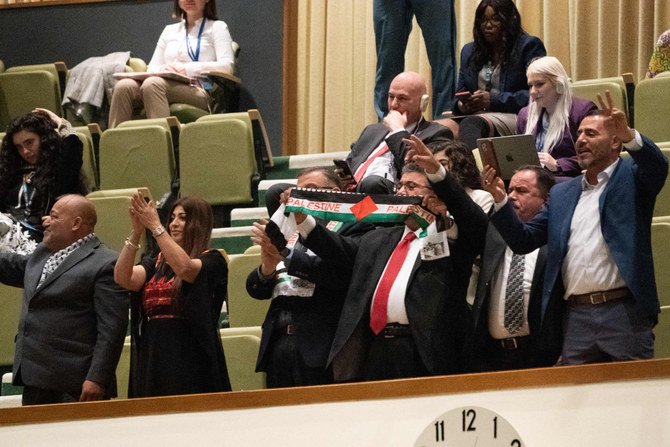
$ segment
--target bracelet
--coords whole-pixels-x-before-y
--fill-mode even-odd
[[[155,238],[161,235],[166,231],[163,225],[158,225],[152,232],[152,233],[154,237]]]
[[[130,237],[129,237],[125,239],[124,245],[133,249],[138,250],[141,248],[141,244],[137,243],[138,244],[133,243],[130,239]]]

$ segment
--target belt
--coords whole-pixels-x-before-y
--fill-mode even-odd
[[[379,334],[384,338],[393,339],[391,338],[406,337],[411,336],[411,329],[409,325],[405,325],[396,323],[390,323],[385,326]]]
[[[596,305],[611,301],[625,298],[630,296],[630,290],[626,287],[622,287],[620,288],[613,289],[606,291],[600,291],[591,293],[576,295],[570,295],[567,301],[571,304],[577,305],[586,304]]]
[[[495,343],[505,350],[514,350],[523,348],[529,344],[530,338],[529,336],[522,336],[520,337],[513,337],[502,339],[494,339]]]
[[[282,327],[278,327],[274,329],[274,332],[277,333],[284,335],[295,335],[297,332],[297,326],[293,324],[289,324],[287,325]]]

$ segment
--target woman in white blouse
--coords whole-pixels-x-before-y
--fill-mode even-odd
[[[166,26],[161,35],[148,67],[148,72],[173,72],[196,78],[202,71],[217,70],[234,73],[234,57],[231,37],[226,23],[217,19],[215,0],[174,0],[174,17],[182,18],[180,22]],[[122,79],[115,86],[110,106],[109,121],[109,128],[116,127],[119,123],[131,119],[134,108],[144,107],[148,118],[169,117],[169,104],[175,102],[186,103],[206,110],[210,105],[209,95],[196,83],[189,84],[152,75],[141,82],[130,79]]]

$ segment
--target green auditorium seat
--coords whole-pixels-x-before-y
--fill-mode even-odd
[[[61,116],[62,112],[58,81],[50,72],[43,70],[38,71],[14,72],[8,72],[0,73],[0,129],[6,129],[9,123],[15,118],[30,112],[36,108],[45,108]]]
[[[230,256],[228,281],[228,300],[227,307],[229,316],[230,328],[238,327],[261,326],[264,320],[270,304],[270,300],[257,300],[252,298],[247,294],[246,287],[246,281],[248,274],[260,265],[260,254],[246,254],[242,255],[234,255]]]
[[[260,337],[253,335],[226,335],[222,332],[222,342],[231,386],[233,391],[254,390],[266,388],[265,377],[265,373],[259,373],[255,372],[255,367],[260,345]]]
[[[297,179],[293,178],[283,178],[281,179],[267,180],[263,180],[259,182],[258,189],[258,202],[260,207],[265,207],[266,203],[265,199],[267,191],[270,187],[276,184],[281,183],[289,183],[294,185],[297,184]]]
[[[664,186],[660,192],[657,197],[653,215],[656,216],[670,216],[670,175],[666,179]],[[670,158],[670,147],[661,147],[661,151],[663,152],[665,156]]]
[[[124,245],[125,239],[129,235],[131,227],[131,223],[128,210],[130,205],[130,194],[136,190],[132,189],[124,192],[112,191],[98,191],[86,196],[95,204],[98,220],[95,228],[95,232],[103,243],[115,251],[120,252]],[[140,245],[142,245],[142,249],[137,251],[136,256],[136,261],[139,261],[141,254],[145,252],[146,246],[146,237],[143,235],[140,240]]]
[[[661,142],[670,141],[670,129],[667,118],[670,114],[670,77],[655,78],[642,80],[637,86],[635,92],[636,103],[635,106],[635,127],[638,131],[651,139],[651,140]]]
[[[597,95],[600,94],[604,97],[605,91],[609,91],[613,100],[614,106],[624,111],[630,120],[628,105],[627,95],[624,84],[612,80],[594,79],[574,82],[570,86],[574,96],[580,98],[590,100],[598,105]]]
[[[2,375],[2,385],[1,389],[0,394],[3,398],[7,396],[19,396],[22,394],[23,388],[22,386],[16,386],[12,384],[13,373],[9,372]],[[17,406],[21,406],[20,398],[19,398]]]
[[[229,254],[242,254],[251,244],[252,226],[243,226],[239,227],[213,228],[210,243],[211,248],[223,249]]]
[[[120,399],[126,399],[128,396],[128,389],[130,369],[131,338],[132,337],[127,336],[125,339],[124,344],[116,370],[117,392],[117,397]]]
[[[670,222],[653,222],[651,227],[652,247],[657,289],[659,294],[659,298],[662,306],[670,307]]]
[[[232,120],[189,123],[183,127],[180,136],[180,181],[181,195],[195,195],[207,201],[215,210],[215,226],[226,226],[229,221],[229,212],[234,206],[248,206],[254,204],[258,179],[252,138],[247,124],[243,120],[231,119]]]
[[[274,157],[274,166],[267,174],[266,178],[273,180],[291,178],[295,178],[301,170],[311,167],[334,167],[333,159],[345,159],[351,151],[341,151],[339,152],[332,152],[312,154],[306,154],[278,157]]]
[[[144,187],[148,187],[157,203],[163,197],[171,193],[176,174],[175,169],[175,163],[170,132],[160,125],[148,125],[150,126],[109,129],[102,134],[100,145],[99,167],[100,177],[100,188],[104,190]]]
[[[77,132],[77,135],[81,141],[83,146],[83,152],[82,169],[86,177],[86,185],[89,192],[95,191],[99,189],[99,177],[92,140],[89,136],[81,132]]]
[[[120,123],[116,128],[131,128],[144,127],[153,125],[157,125],[163,127],[170,133],[177,175],[179,171],[179,136],[181,128],[181,124],[177,117],[172,116],[165,118],[143,119],[130,120]]]
[[[52,63],[36,64],[15,66],[7,68],[6,72],[13,73],[39,71],[47,71],[52,74],[57,81],[58,88],[55,92],[61,100],[64,94],[68,73],[67,65],[61,61]]]
[[[15,338],[17,331],[23,299],[23,289],[0,284],[0,322],[0,366],[5,367],[11,366],[13,363],[15,347]]]
[[[654,327],[655,343],[655,358],[665,358],[670,357],[670,306],[662,306],[658,319],[658,324]]]
[[[251,226],[254,222],[258,222],[261,218],[268,218],[268,213],[266,207],[254,207],[252,208],[236,208],[231,211],[231,227]]]

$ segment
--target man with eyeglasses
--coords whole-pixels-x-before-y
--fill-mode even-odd
[[[409,71],[399,74],[393,79],[388,92],[388,113],[381,122],[366,127],[356,142],[352,144],[350,153],[346,160],[352,173],[350,181],[356,183],[357,192],[370,193],[391,194],[403,166],[407,150],[403,140],[414,134],[426,143],[436,138],[453,138],[452,131],[438,123],[426,121],[422,115],[428,103],[427,87],[422,75]]]
[[[355,240],[330,232],[311,217],[295,212],[300,233],[308,247],[324,260],[353,266],[352,277],[329,356],[336,381],[378,380],[457,373],[465,369],[462,359],[463,345],[470,321],[465,296],[473,260],[482,247],[488,219],[479,206],[472,202],[456,179],[443,168],[417,136],[403,140],[410,148],[396,195],[423,195],[423,206],[443,221],[448,209],[460,228],[457,240],[448,240],[432,223],[425,232],[408,219],[403,226],[378,228]]]

